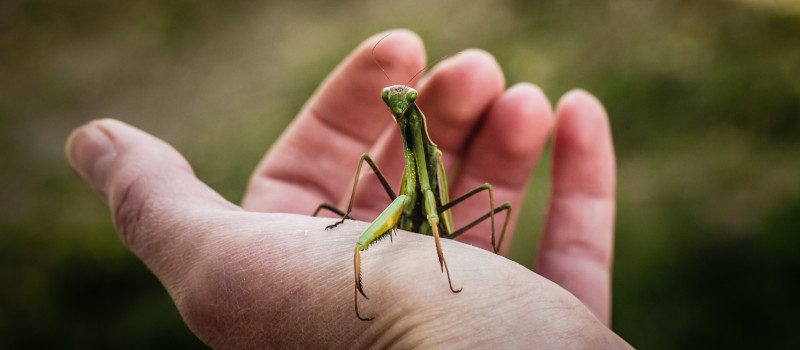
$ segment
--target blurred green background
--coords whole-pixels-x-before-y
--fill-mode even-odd
[[[613,329],[634,346],[645,349],[790,347],[797,344],[800,274],[800,2],[793,0],[641,1],[424,1],[380,2],[338,1],[278,2],[187,0],[171,1],[21,0],[0,2],[0,150],[4,167],[0,174],[0,348],[204,348],[182,322],[169,297],[149,271],[122,246],[114,232],[107,208],[67,166],[62,149],[70,130],[93,118],[116,117],[170,142],[191,161],[199,177],[234,203],[241,199],[250,171],[324,77],[354,46],[373,33],[401,26],[421,34],[431,59],[475,46],[492,52],[505,70],[508,85],[525,80],[541,85],[553,102],[572,87],[583,87],[602,99],[611,118],[618,161],[618,196]],[[549,188],[547,157],[532,178],[522,226],[535,229],[517,233],[512,258],[530,267]]]

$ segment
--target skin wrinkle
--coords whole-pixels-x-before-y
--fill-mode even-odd
[[[572,183],[560,182],[554,185],[551,192],[551,198],[574,198],[578,199],[582,198],[588,200],[604,200],[614,203],[615,191],[614,186],[607,186],[595,184],[590,185],[578,186],[572,185]],[[608,187],[611,187],[610,191]]]
[[[376,336],[371,343],[376,348],[384,349],[397,348],[409,348],[417,346],[418,344],[412,345],[415,337],[419,337],[418,329],[424,326],[429,327],[430,323],[421,318],[412,318],[404,317],[405,314],[416,311],[405,306],[399,309],[394,304],[390,312],[385,313],[391,316],[381,322],[389,325],[385,331]]]
[[[445,333],[446,329],[453,326],[453,324],[446,324],[442,322],[428,322],[424,324],[421,322],[417,322],[412,326],[405,326],[409,329],[406,331],[405,344],[399,344],[398,348],[402,349],[409,348],[414,348],[422,346],[431,348],[435,348],[439,345],[446,345],[449,341],[442,341],[438,344],[435,342],[437,341],[436,336],[440,334]],[[422,331],[417,331],[417,330],[421,328],[425,329]],[[412,333],[411,331],[416,331]]]
[[[336,294],[342,296],[346,294],[352,296],[344,291],[351,292],[352,286],[346,282],[350,282],[350,278],[345,279],[346,273],[342,274],[323,274],[322,279],[317,281],[297,280],[287,276],[288,280],[284,278],[286,283],[276,286],[282,295],[285,293],[286,301],[277,301],[287,307],[298,305],[293,300],[304,295],[312,298],[322,292],[316,290],[315,286],[320,285],[331,285],[325,281],[333,276],[336,280],[335,284],[344,287],[341,291],[337,291]],[[270,249],[270,251],[284,255],[290,251],[293,252],[284,259],[279,258],[275,259],[280,264],[270,267],[270,270],[281,271],[290,271],[294,268],[298,260],[309,260],[302,257],[305,255],[313,256],[315,250],[322,250],[328,245],[322,242],[317,242],[312,246],[304,245],[306,251],[299,251],[294,247],[301,243],[299,239],[293,239],[293,242],[287,245],[283,245],[283,248],[278,250]],[[333,265],[327,262],[315,262],[315,263],[301,265],[305,268],[314,270],[321,266],[330,266],[344,265],[334,262]],[[348,238],[343,236],[337,236],[335,232],[325,232],[325,237],[329,237],[339,241]],[[279,314],[270,323],[279,327],[284,322],[280,322]],[[295,291],[294,289],[284,290],[284,284],[293,286],[291,288],[300,288]],[[292,315],[291,308],[285,308],[287,315]],[[281,335],[280,328],[273,332]],[[296,292],[305,290],[306,294]],[[350,296],[344,300],[352,300]],[[311,315],[305,316],[300,317],[312,317]],[[299,257],[297,253],[303,254]],[[307,294],[312,290],[311,294]],[[350,315],[349,311],[346,315]],[[351,310],[348,307],[347,311]]]
[[[134,249],[139,246],[136,239],[138,235],[137,230],[141,221],[142,213],[150,203],[151,193],[144,194],[143,198],[137,198],[137,203],[135,207],[131,208],[131,192],[141,193],[143,191],[134,189],[141,186],[142,177],[137,177],[126,186],[119,201],[115,197],[111,201],[116,210],[114,212],[113,218],[122,241],[125,245]]]
[[[420,337],[427,338],[425,334],[431,333],[430,328],[444,321],[437,319],[432,322],[431,317],[425,318],[414,318],[408,319],[401,316],[414,312],[412,299],[397,300],[392,298],[392,292],[393,288],[389,287],[389,292],[378,296],[381,298],[370,301],[386,303],[388,299],[391,304],[390,309],[381,314],[379,320],[388,324],[393,328],[404,330],[404,336],[413,334],[414,338],[404,338],[393,342],[403,348],[409,347],[409,342]],[[394,284],[398,274],[410,274],[415,275],[413,267],[404,262],[396,261],[408,261],[405,257],[406,253],[410,252],[414,249],[422,249],[429,253],[431,240],[420,237],[414,238],[422,238],[404,242],[395,247],[386,246],[378,246],[391,251],[375,251],[376,258],[381,259],[372,263],[381,266],[387,265],[379,260],[389,259],[381,257],[390,254],[401,257],[393,260],[390,264],[401,264],[401,269],[396,270],[389,266],[391,271],[376,277],[372,284],[384,286]],[[418,281],[426,284],[425,288],[433,290],[437,293],[441,292],[436,281]],[[438,304],[428,308],[428,315],[437,314],[447,315],[447,311],[441,312],[436,311]],[[379,348],[387,348],[393,341],[380,341],[374,344]],[[425,327],[421,334],[407,328]],[[435,254],[431,260],[425,262],[435,264]],[[424,269],[430,269],[431,265],[426,265]],[[448,290],[446,298],[451,296]],[[452,261],[457,264],[458,258]],[[445,242],[446,246],[451,245]],[[437,266],[436,271],[439,271]]]
[[[375,344],[375,348],[389,349],[396,348],[410,348],[415,346],[410,346],[407,343],[409,335],[411,334],[422,325],[422,321],[410,322],[408,318],[403,318],[400,313],[392,313],[393,317],[386,322],[390,325],[388,330],[382,333],[370,344]],[[398,332],[393,332],[392,328],[401,330]]]
[[[425,320],[428,324],[423,332],[418,333],[414,335],[414,340],[421,344],[427,344],[434,347],[439,346],[457,347],[459,340],[447,337],[442,337],[443,334],[448,334],[446,330],[454,325],[458,325],[462,327],[471,327],[472,318],[454,318],[457,316],[453,312],[452,305],[449,307],[434,305],[435,310],[430,310],[429,317]],[[455,309],[459,315],[484,315],[488,313],[493,315],[507,306],[503,300],[511,300],[516,293],[509,293],[503,295],[499,298],[490,299],[491,302],[480,304],[474,304],[460,305]],[[476,347],[475,341],[482,343],[492,343],[497,337],[490,333],[484,332],[479,328],[470,333],[476,338],[471,339],[469,344],[463,346]],[[473,283],[470,289],[475,291],[475,288],[480,288],[478,283]],[[440,315],[434,320],[429,319]]]
[[[588,295],[575,296],[588,308],[594,311],[594,315],[608,315],[610,312],[610,308],[603,307],[599,307],[600,302],[609,302],[610,294],[609,285],[611,277],[601,280],[593,279],[594,285],[591,286],[599,293]],[[582,272],[586,275],[596,274],[605,272],[604,268],[587,260],[578,260],[574,262],[575,266],[581,266]],[[577,274],[571,278],[565,278],[558,282],[567,287],[573,287],[577,284],[583,283],[587,283],[581,275]],[[586,263],[581,264],[582,261]]]
[[[155,247],[152,239],[139,249],[136,255],[162,256],[158,260],[147,263],[148,267],[159,277],[163,277],[163,274],[158,274],[159,270],[178,272],[169,274],[168,281],[163,281],[171,295],[180,295],[182,300],[192,287],[186,284],[195,273],[201,262],[195,257],[206,256],[202,254],[204,242],[209,236],[204,234],[194,235],[190,237],[176,234],[170,236],[169,246],[163,244],[159,247]],[[167,232],[190,232],[194,231],[203,232],[195,227],[202,226],[207,230],[209,225],[197,225],[202,220],[212,221],[216,217],[201,216],[198,220],[189,219],[177,222],[152,218],[148,219],[156,223],[145,227],[160,227]],[[169,254],[158,254],[153,251],[169,249]],[[194,249],[183,249],[179,251],[170,247],[197,247]],[[167,209],[154,210],[159,212]]]
[[[547,253],[543,255],[552,258],[557,257],[569,260],[586,260],[590,261],[594,264],[601,266],[608,266],[611,262],[609,255],[602,252],[598,249],[597,245],[592,244],[582,237],[573,237],[562,239],[560,243],[551,248]]]
[[[573,192],[603,197],[613,197],[615,189],[614,180],[616,176],[613,158],[602,161],[590,162],[582,161],[582,156],[574,154],[574,152],[562,152],[556,145],[556,157],[562,157],[567,159],[560,166],[560,168],[554,168],[552,172],[554,177],[558,176],[560,180],[554,184],[554,189],[557,194]],[[610,179],[604,181],[601,179]]]
[[[404,329],[407,321],[422,325],[429,321],[429,319],[407,318],[407,314],[420,312],[414,307],[415,298],[410,297],[401,299],[396,299],[392,297],[404,295],[399,291],[410,286],[394,286],[397,282],[398,276],[405,275],[417,276],[416,270],[410,265],[407,254],[421,249],[432,254],[425,259],[425,269],[429,269],[435,264],[437,273],[432,276],[439,276],[435,255],[432,251],[432,239],[403,231],[400,235],[405,238],[393,244],[380,244],[371,248],[362,257],[365,276],[365,284],[373,285],[373,289],[383,289],[383,293],[377,294],[367,291],[368,295],[375,294],[367,303],[381,303],[385,309],[376,318],[375,322],[380,322],[376,327],[380,328],[380,324],[387,324],[396,329]],[[383,339],[389,332],[384,332],[372,341],[376,348],[386,348],[392,340]],[[420,288],[425,288],[440,292],[438,280],[418,281]],[[406,348],[407,338],[401,338],[396,342]],[[444,243],[446,248],[449,243]],[[363,298],[359,302],[364,303]],[[448,297],[451,292],[447,291]]]
[[[225,282],[231,279],[231,271],[225,262],[235,262],[242,267],[233,269],[232,271],[245,272],[249,269],[241,264],[250,264],[249,259],[241,259],[242,251],[237,251],[236,244],[227,249],[218,250],[226,245],[222,244],[210,244],[205,247],[213,254],[202,254],[205,258],[203,264],[194,270],[196,274],[191,280],[198,281],[195,285],[190,304],[195,306],[186,318],[189,325],[202,326],[200,334],[208,334],[212,335],[204,341],[215,340],[224,340],[230,338],[226,333],[231,330],[235,329],[237,324],[247,325],[251,320],[249,311],[257,311],[256,305],[261,305],[257,302],[240,300],[242,296],[259,294],[239,293],[232,293],[233,289],[226,282],[220,285],[220,281]],[[219,313],[220,309],[215,300],[224,300],[226,305],[231,305],[231,301],[236,305],[255,305],[246,309],[233,309],[229,307],[224,308],[225,313]],[[239,280],[252,281],[240,287],[245,290],[249,290],[257,281],[245,278]],[[215,342],[208,342],[213,346]],[[200,304],[200,308],[195,307]]]
[[[541,330],[552,337],[556,337],[556,341],[551,342],[554,347],[561,348],[573,348],[580,343],[592,343],[586,341],[586,335],[580,331],[586,328],[583,326],[573,327],[573,323],[569,318],[554,316],[549,319],[549,325],[552,325],[546,330]],[[559,298],[560,303],[548,303],[546,307],[542,307],[543,310],[556,310],[560,311],[564,310],[568,311],[581,309],[580,301],[576,303],[577,299],[571,299]],[[557,315],[566,315],[567,313],[558,312],[550,314]],[[567,327],[561,326],[563,324],[569,325]]]

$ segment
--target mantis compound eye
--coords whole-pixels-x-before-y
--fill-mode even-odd
[[[386,87],[388,88],[384,88],[381,92],[381,97],[385,102],[388,101],[388,97],[389,91],[390,88]]]
[[[408,101],[410,102],[414,102],[416,99],[418,95],[416,90],[412,88],[408,88],[407,97]]]

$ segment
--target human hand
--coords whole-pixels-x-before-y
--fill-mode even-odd
[[[626,347],[625,343],[602,324],[608,322],[610,266],[613,223],[614,162],[608,125],[601,104],[584,92],[573,92],[561,99],[556,117],[551,204],[536,267],[542,277],[504,258],[467,245],[445,240],[444,249],[456,287],[464,287],[464,293],[451,294],[439,269],[430,237],[402,233],[394,243],[376,245],[362,256],[365,287],[372,299],[362,302],[362,312],[377,318],[371,322],[359,322],[353,313],[352,247],[366,224],[351,220],[331,231],[323,230],[333,220],[286,213],[308,214],[321,202],[342,203],[348,199],[355,163],[361,153],[372,153],[391,183],[397,183],[403,166],[396,127],[378,95],[387,82],[369,55],[377,35],[358,47],[327,79],[260,164],[252,178],[242,208],[230,203],[195,178],[187,162],[170,146],[130,126],[111,120],[95,121],[75,131],[66,145],[70,164],[109,204],[114,222],[124,244],[146,264],[163,283],[191,330],[206,343],[218,348],[411,346],[417,344],[468,347],[474,345],[588,347]],[[440,63],[420,84],[419,105],[428,117],[429,131],[443,152],[445,165],[462,164],[450,191],[455,196],[485,181],[494,184],[496,202],[509,201],[518,209],[524,187],[553,124],[549,102],[538,88],[524,83],[503,91],[502,72],[488,53],[469,51]],[[423,45],[414,34],[399,30],[382,42],[375,55],[390,77],[411,77],[424,63]],[[371,219],[388,203],[371,177],[363,177],[353,216]],[[463,203],[452,212],[459,224],[486,212],[486,202],[479,200]],[[487,229],[474,229],[459,240],[489,248]]]

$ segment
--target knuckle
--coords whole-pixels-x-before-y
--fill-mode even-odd
[[[137,238],[142,228],[143,218],[148,214],[151,203],[151,192],[141,178],[137,178],[127,184],[117,192],[112,194],[111,203],[113,214],[114,225],[124,244],[130,248],[135,247],[137,243]]]

